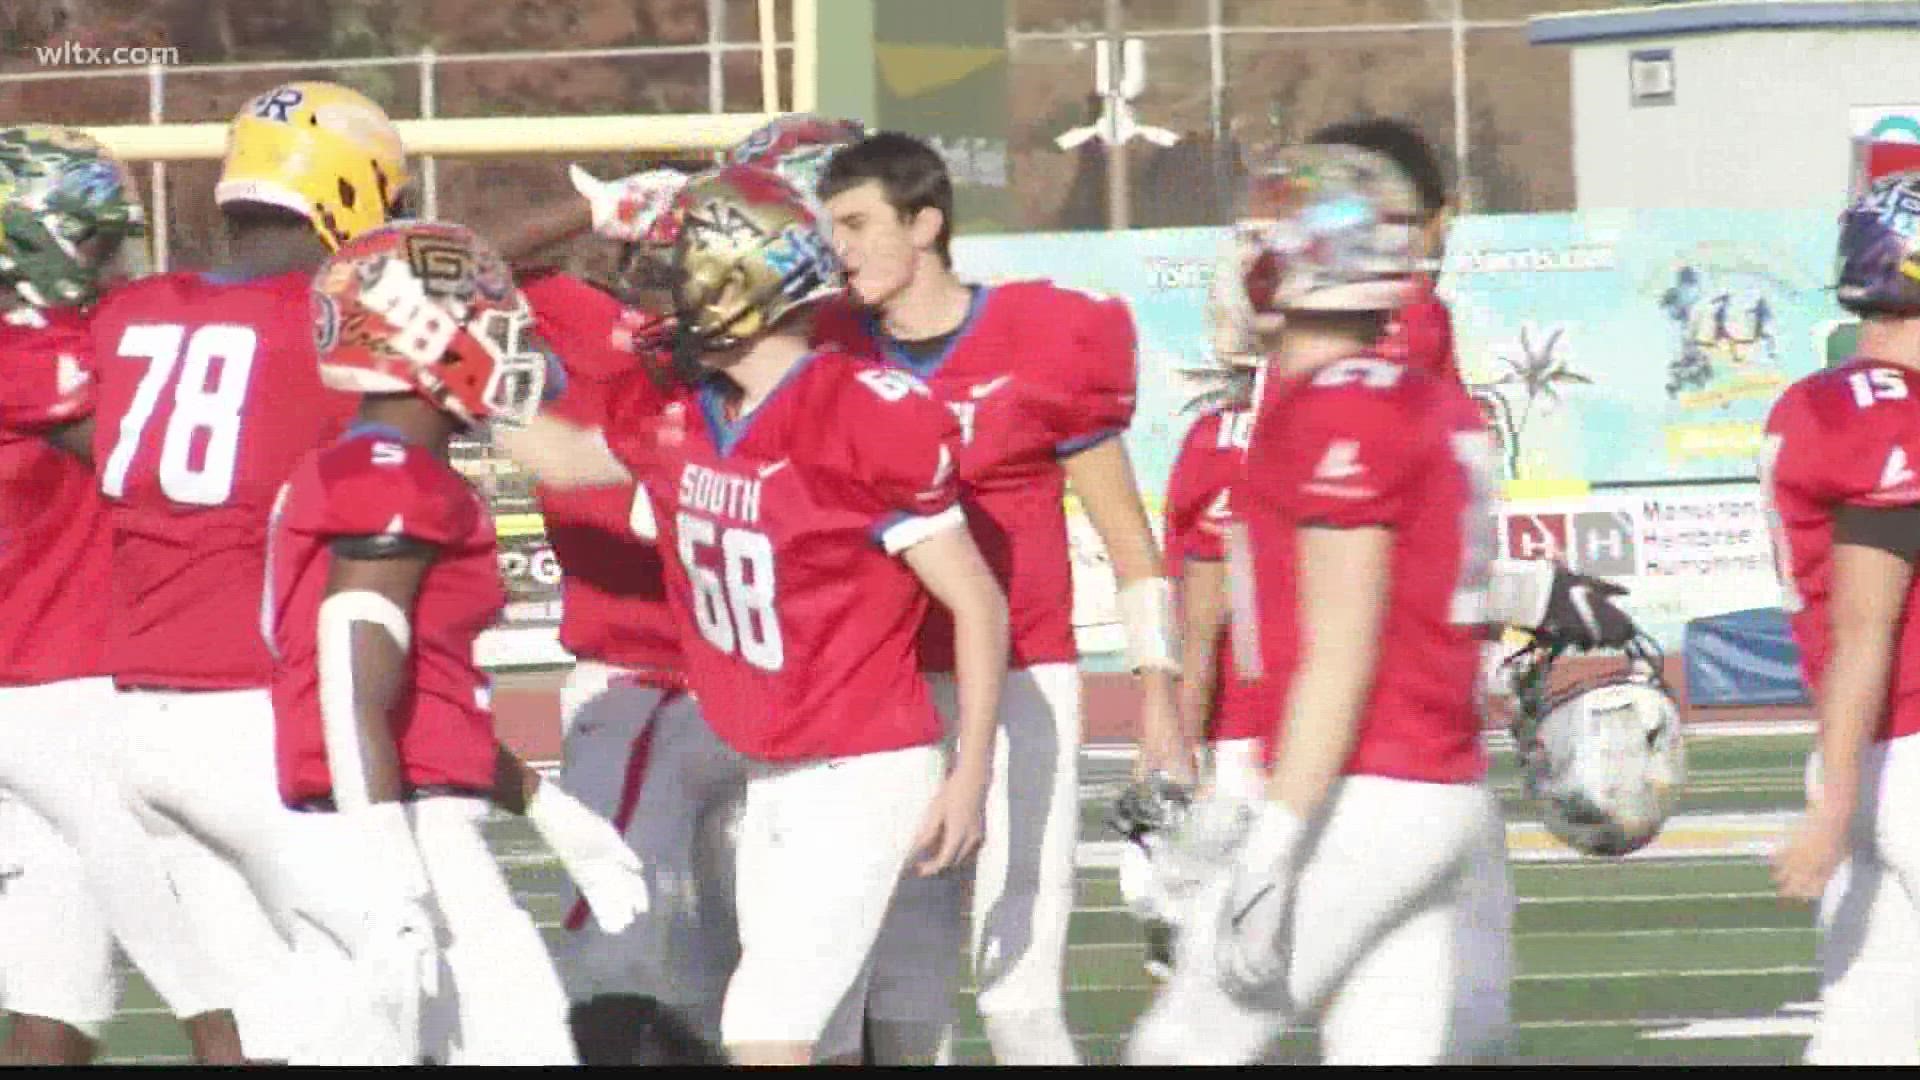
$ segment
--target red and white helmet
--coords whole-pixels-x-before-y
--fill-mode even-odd
[[[510,424],[526,422],[540,406],[552,360],[549,348],[533,333],[531,308],[514,283],[506,262],[465,226],[402,220],[368,231],[345,243],[316,273],[312,296],[321,379],[331,389],[360,394],[418,393],[467,425],[490,419]]]
[[[1249,310],[1262,316],[1295,311],[1365,312],[1398,310],[1411,298],[1416,275],[1428,267],[1416,254],[1421,205],[1414,184],[1389,158],[1371,151],[1344,145],[1307,145],[1283,149],[1251,173],[1234,229],[1236,274]]]

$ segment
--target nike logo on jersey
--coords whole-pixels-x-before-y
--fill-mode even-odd
[[[1325,481],[1350,479],[1364,474],[1366,470],[1359,460],[1359,444],[1352,440],[1337,440],[1330,444],[1316,469],[1313,479]]]
[[[787,467],[790,463],[790,459],[782,459],[775,462],[759,467],[756,474],[763,480],[776,474]]]
[[[1912,483],[1917,476],[1909,466],[1908,456],[1903,448],[1896,446],[1891,450],[1885,463],[1878,484],[1878,491],[1890,491]]]
[[[1225,520],[1231,517],[1229,504],[1230,496],[1230,489],[1223,488],[1214,498],[1208,506],[1204,514],[1207,519]]]
[[[969,396],[976,400],[981,400],[995,393],[1012,381],[1012,375],[1004,375],[983,383],[977,384],[969,388]]]

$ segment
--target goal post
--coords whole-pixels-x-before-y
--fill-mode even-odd
[[[395,123],[408,155],[471,156],[625,153],[698,154],[727,150],[771,118],[765,113],[705,114],[447,118],[399,120]],[[227,123],[204,122],[167,124],[98,126],[84,129],[124,161],[141,162],[217,160],[224,155]]]

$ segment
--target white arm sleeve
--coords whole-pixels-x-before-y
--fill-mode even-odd
[[[385,630],[404,652],[410,649],[410,624],[405,613],[387,597],[364,589],[328,595],[319,608],[317,646],[323,734],[337,809],[344,812],[366,809],[370,803],[366,782],[365,762],[355,703],[355,679],[352,655],[352,631],[354,624],[370,624]]]

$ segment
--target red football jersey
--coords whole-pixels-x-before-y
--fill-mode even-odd
[[[962,527],[952,475],[953,419],[914,378],[829,350],[807,357],[751,415],[729,421],[724,401],[712,386],[681,394],[650,421],[629,421],[624,401],[614,404],[606,434],[611,446],[645,484],[654,506],[690,684],[716,734],[744,755],[763,760],[821,759],[931,744],[941,738],[942,724],[916,663],[916,641],[932,604],[927,591],[895,553],[943,525]]]
[[[287,483],[274,514],[269,546],[271,591],[260,625],[275,654],[272,683],[280,791],[288,805],[331,796],[332,782],[325,747],[318,654],[318,611],[324,598],[335,537],[404,535],[434,546],[439,553],[422,582],[413,607],[410,677],[390,719],[406,784],[446,786],[479,793],[492,789],[496,755],[493,719],[488,703],[489,680],[473,661],[476,638],[497,618],[507,599],[497,563],[495,526],[479,494],[448,464],[391,429],[362,424],[332,446],[308,453]]]
[[[1450,312],[1435,290],[1435,283],[1431,277],[1423,275],[1417,279],[1415,298],[1396,313],[1376,351],[1382,356],[1449,381],[1460,382],[1453,338]]]
[[[258,632],[268,516],[276,494],[301,456],[340,434],[357,406],[358,398],[325,390],[319,380],[309,305],[310,273],[293,272],[229,284],[195,273],[172,273],[142,279],[109,292],[90,321],[99,392],[93,453],[99,485],[111,506],[115,534],[112,579],[113,617],[107,647],[109,668],[121,686],[185,689],[266,688],[272,663]]]
[[[1816,372],[1791,385],[1773,405],[1766,427],[1761,477],[1786,609],[1800,655],[1803,676],[1817,695],[1831,651],[1829,616],[1834,517],[1841,506],[1894,507],[1920,505],[1920,372],[1859,358],[1839,367]],[[1920,578],[1909,587],[1887,699],[1877,738],[1884,740],[1920,732]]]
[[[1295,531],[1303,527],[1385,527],[1393,532],[1389,587],[1373,687],[1360,719],[1356,746],[1343,771],[1429,782],[1470,782],[1484,774],[1478,684],[1489,570],[1496,539],[1491,503],[1494,486],[1492,443],[1475,405],[1459,386],[1375,357],[1354,357],[1278,383],[1251,436],[1247,465],[1235,489],[1235,514],[1247,529],[1246,558],[1236,559],[1237,593],[1252,593],[1254,611],[1238,604],[1234,618],[1241,658],[1257,660],[1257,674],[1268,681],[1278,725],[1300,654]]]
[[[84,315],[72,310],[38,311],[22,307],[0,316],[0,581],[6,582],[7,615],[0,623],[0,685],[37,684],[105,674],[106,600],[112,537],[105,508],[94,489],[91,469],[80,459],[56,448],[43,437],[48,430],[89,416],[95,407]]]
[[[632,483],[602,488],[563,490],[543,486],[536,488],[548,538],[562,572],[561,644],[576,657],[630,669],[643,669],[669,681],[681,665],[681,650],[665,591],[660,548],[635,534],[636,524],[651,528],[650,508]],[[609,397],[622,392],[630,412],[643,412],[652,381],[630,352],[613,348],[609,335],[622,306],[605,292],[566,274],[552,273],[522,279],[521,287],[535,311],[536,327],[559,356],[566,370],[567,388],[548,410],[587,427],[605,427]],[[654,391],[656,412],[667,401],[664,392]]]
[[[1216,410],[1200,416],[1189,429],[1171,472],[1167,492],[1164,544],[1169,575],[1181,576],[1188,561],[1223,561],[1226,557],[1226,536],[1231,522],[1230,487],[1243,467],[1253,418],[1251,409]],[[1208,721],[1207,737],[1217,741],[1255,737],[1270,731],[1275,721],[1256,683],[1240,678],[1232,662],[1230,631],[1223,627],[1216,645],[1216,681],[1212,715]]]
[[[940,355],[923,364],[882,338],[871,319],[840,306],[824,308],[817,324],[820,337],[859,355],[876,356],[916,373],[959,420],[961,497],[973,538],[1008,596],[1012,667],[1079,660],[1072,624],[1073,582],[1064,501],[1063,457],[1121,433],[1129,426],[1136,399],[1135,333],[1130,313],[1123,302],[1098,299],[1044,282],[1019,282],[977,288],[970,316]],[[928,623],[922,661],[929,671],[953,671],[952,624],[943,609]]]

